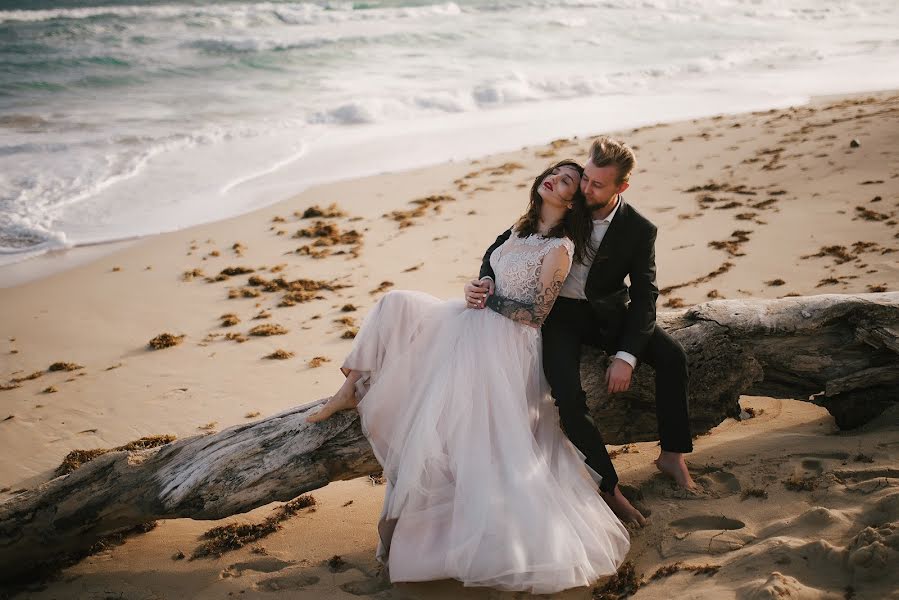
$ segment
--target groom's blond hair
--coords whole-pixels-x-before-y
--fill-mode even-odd
[[[617,167],[618,171],[617,183],[623,183],[628,181],[631,173],[636,165],[636,157],[634,152],[626,143],[603,135],[594,141],[590,149],[590,161],[597,167],[603,167],[613,165]]]

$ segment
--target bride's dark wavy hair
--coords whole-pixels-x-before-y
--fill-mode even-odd
[[[569,237],[574,243],[575,248],[573,260],[578,262],[582,261],[586,253],[592,234],[592,218],[578,180],[576,184],[576,190],[572,200],[572,209],[568,210],[562,220],[547,233],[545,237]],[[583,167],[573,160],[563,160],[546,169],[535,178],[530,191],[530,199],[527,211],[518,220],[515,227],[521,237],[537,234],[539,229],[539,218],[543,201],[538,192],[543,179],[555,169],[563,167],[571,167],[577,171],[579,178],[583,173]]]

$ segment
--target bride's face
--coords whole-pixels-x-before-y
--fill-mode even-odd
[[[577,170],[570,166],[562,166],[554,169],[546,176],[543,179],[538,187],[538,193],[545,203],[562,208],[568,208],[578,188],[580,176]]]

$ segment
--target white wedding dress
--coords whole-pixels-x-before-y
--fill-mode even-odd
[[[341,369],[364,372],[356,390],[363,429],[383,469],[388,484],[380,522],[378,558],[387,565],[391,581],[419,581],[454,578],[468,585],[546,593],[591,584],[601,576],[614,573],[629,549],[628,532],[598,494],[595,474],[562,431],[542,368],[541,331],[511,320],[489,309],[468,309],[462,300],[443,301],[422,292],[394,291],[385,295],[367,316]],[[527,303],[534,302],[539,266],[549,251],[561,245],[572,255],[571,240],[538,236],[522,238],[514,234],[491,254],[497,295]]]

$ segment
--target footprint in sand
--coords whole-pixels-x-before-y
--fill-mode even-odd
[[[790,453],[789,458],[801,458],[801,468],[806,472],[805,475],[820,475],[824,473],[826,465],[823,461],[832,460],[844,462],[849,460],[850,456],[847,452],[837,451],[832,452],[791,454]]]
[[[834,475],[845,481],[859,482],[882,478],[887,479],[899,479],[899,469],[889,468],[873,468],[869,469],[847,470],[839,470],[834,472]]]
[[[875,502],[873,506],[865,512],[865,516],[863,522],[874,525],[874,524],[899,521],[899,493],[893,493],[884,496]]]
[[[676,520],[669,523],[669,526],[679,533],[688,533],[703,530],[735,530],[745,528],[745,523],[739,520],[729,518],[724,516],[708,515],[697,515]]]
[[[745,522],[721,515],[695,515],[670,522],[669,526],[672,530],[672,535],[664,536],[661,543],[660,552],[665,558],[686,554],[722,554],[741,548],[756,538],[745,530]]]
[[[689,491],[676,485],[669,477],[661,474],[656,474],[647,481],[640,485],[639,490],[642,495],[673,499],[698,499],[711,497],[718,498],[730,496],[741,492],[742,486],[734,474],[716,466],[708,466],[696,469],[690,468],[691,475],[700,490],[696,492]]]
[[[392,586],[387,576],[382,574],[364,579],[345,583],[339,586],[343,591],[356,596],[365,596],[379,594],[391,588]]]
[[[282,570],[295,564],[296,563],[281,560],[273,557],[269,557],[232,564],[220,572],[220,577],[241,577],[244,571],[254,571],[266,573],[276,572]]]
[[[274,577],[263,580],[255,584],[255,588],[262,591],[272,592],[288,590],[300,590],[308,586],[318,583],[321,579],[317,576],[299,573],[297,574],[291,574]]]
[[[806,472],[810,472],[816,475],[822,474],[824,470],[824,465],[820,460],[816,459],[805,459],[800,462],[802,467]]]
[[[843,460],[848,460],[850,456],[849,453],[841,451],[833,451],[833,452],[790,454],[789,457],[798,457],[824,459]]]
[[[899,486],[899,469],[887,468],[872,468],[870,469],[848,470],[840,470],[834,471],[834,476],[844,483],[847,491],[860,494],[867,495],[891,487]]]
[[[797,533],[797,537],[805,537],[811,532],[815,535],[822,535],[826,530],[831,531],[835,530],[839,533],[849,531],[852,526],[852,519],[846,516],[843,511],[819,506],[808,509],[798,516],[777,521],[765,527],[759,532],[759,536],[765,538],[783,534],[788,531]],[[837,538],[841,535],[828,536]]]
[[[899,523],[889,523],[876,527],[867,527],[857,534],[849,544],[847,564],[855,577],[861,580],[877,580],[895,573],[895,565],[899,563]]]
[[[740,482],[734,474],[723,469],[713,468],[715,469],[700,475],[695,480],[703,489],[707,493],[715,497],[724,497],[740,493],[742,489]]]
[[[828,461],[840,461],[844,466],[851,456],[847,452],[836,451],[832,452],[791,454],[787,457],[792,459],[799,458],[798,464],[794,463],[792,479],[790,480],[798,483],[815,481],[823,475],[831,470],[833,466],[827,465]],[[813,489],[818,486],[816,482],[815,485],[804,489]]]
[[[807,586],[791,576],[774,571],[767,578],[753,581],[739,588],[736,596],[738,600],[781,600],[787,598],[814,600],[842,600],[845,595],[825,591]]]

